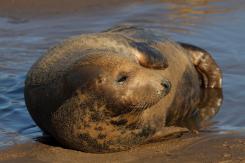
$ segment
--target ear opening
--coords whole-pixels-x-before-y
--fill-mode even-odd
[[[212,57],[210,53],[209,53],[205,50],[199,47],[192,45],[186,43],[178,42],[181,47],[185,49],[192,62],[196,68],[201,78],[201,86],[205,88],[221,88],[222,86],[222,73],[220,68],[213,58]]]

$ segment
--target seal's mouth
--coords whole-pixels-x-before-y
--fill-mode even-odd
[[[162,80],[161,84],[162,88],[162,89],[157,92],[158,96],[159,97],[154,99],[156,100],[148,101],[146,103],[146,101],[136,105],[130,105],[129,108],[134,108],[131,110],[134,110],[141,111],[151,107],[155,105],[164,97],[170,92],[171,88],[171,82],[167,80]]]
[[[121,98],[121,96],[112,96],[116,94],[113,92],[106,94],[105,95],[105,91],[102,91],[100,96],[98,97],[102,98],[106,97],[106,105],[113,114],[113,116],[117,116],[122,114],[126,114],[132,112],[140,112],[146,109],[150,108],[155,105],[160,101],[167,95],[168,95],[171,90],[171,84],[169,80],[165,79],[160,79],[162,80],[158,81],[157,85],[153,85],[151,82],[143,91],[139,88],[136,92],[140,90],[139,92],[141,96],[137,96],[136,97],[137,93],[135,93],[127,98]],[[120,75],[117,80],[118,84],[127,80],[126,76],[122,75]],[[146,90],[149,90],[149,92],[147,91]]]

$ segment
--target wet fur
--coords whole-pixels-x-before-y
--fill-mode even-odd
[[[28,74],[25,85],[25,96],[27,107],[34,121],[46,132],[50,134],[62,144],[66,147],[87,152],[97,152],[101,153],[125,150],[139,144],[154,140],[156,135],[163,138],[165,133],[161,133],[166,127],[177,124],[178,121],[189,116],[194,112],[193,108],[200,102],[201,94],[201,84],[202,77],[193,63],[190,52],[180,44],[162,39],[153,39],[150,37],[145,37],[146,31],[132,27],[119,27],[103,32],[94,34],[82,35],[68,40],[50,50],[34,64]],[[126,73],[129,81],[120,86],[115,84],[119,73]],[[168,81],[171,83],[171,90],[166,90],[162,83]]]

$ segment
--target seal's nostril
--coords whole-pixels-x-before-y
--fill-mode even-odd
[[[165,90],[169,91],[171,87],[171,85],[169,81],[165,80],[161,82],[161,84],[164,88]]]

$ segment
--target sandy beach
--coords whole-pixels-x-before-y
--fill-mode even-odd
[[[218,135],[214,134],[196,135],[187,135],[177,139],[173,139],[161,142],[153,143],[154,144],[141,145],[131,150],[127,151],[105,154],[92,154],[61,148],[63,147],[49,145],[37,142],[31,142],[14,146],[0,152],[0,162],[6,163],[9,162],[21,162],[25,163],[34,162],[57,162],[61,163],[70,162],[76,163],[81,162],[136,162],[140,163],[145,162],[172,162],[170,163],[187,162],[191,163],[200,162],[204,162],[211,163],[215,162],[226,163],[232,163],[245,162],[245,139],[244,134],[232,133],[234,134],[228,134]]]

